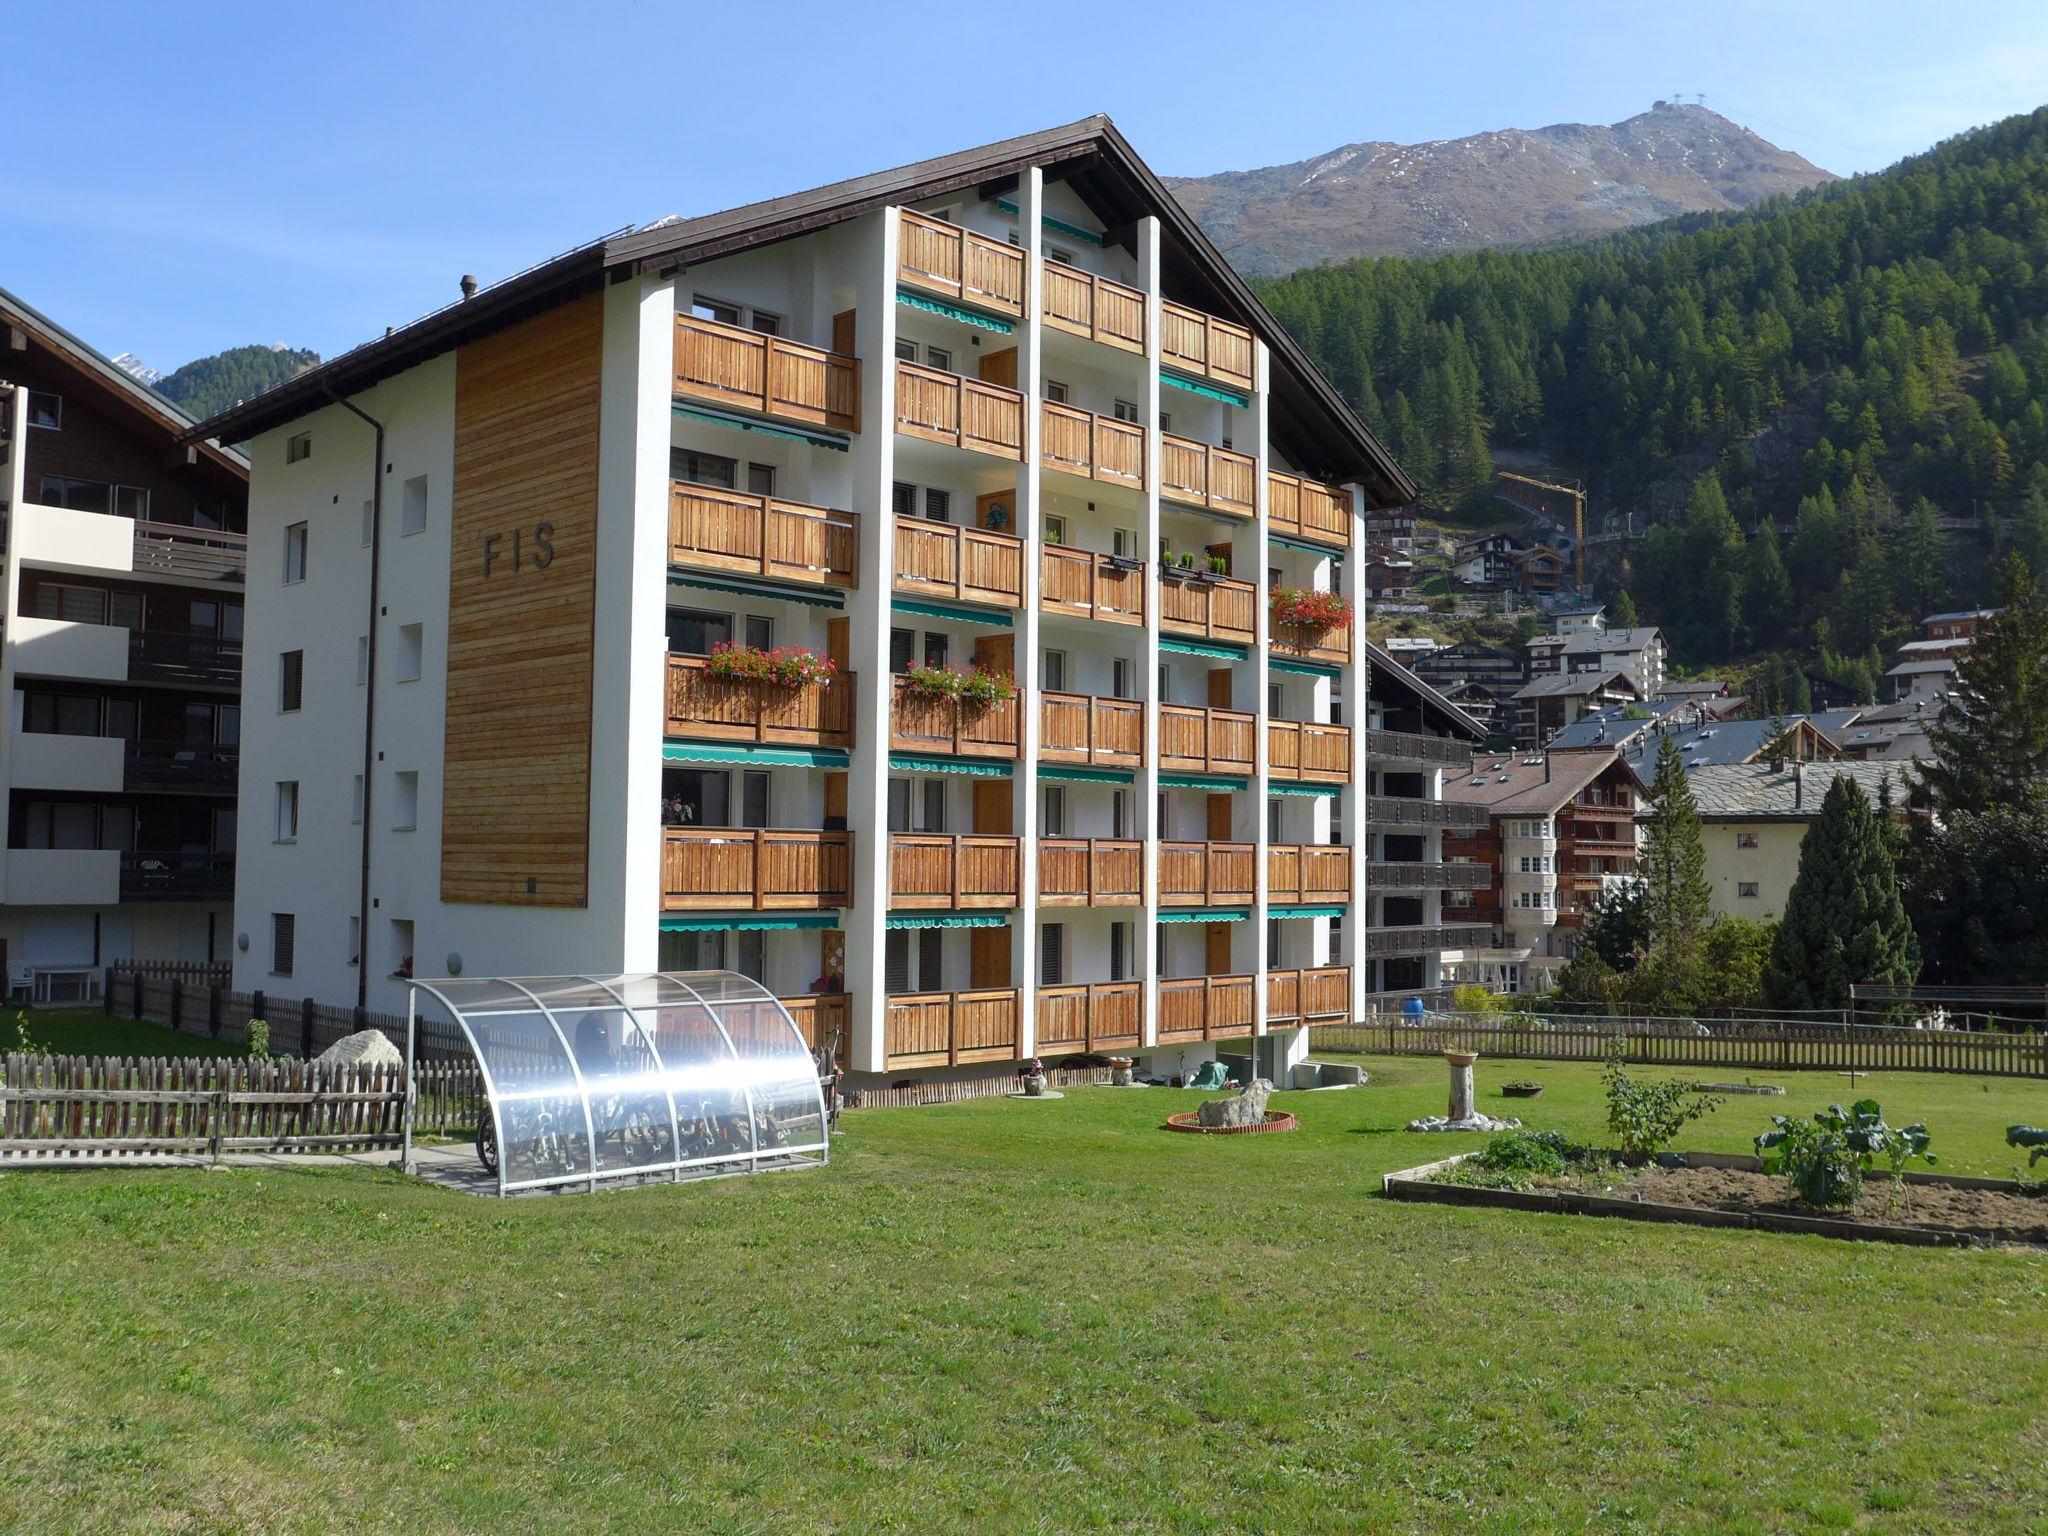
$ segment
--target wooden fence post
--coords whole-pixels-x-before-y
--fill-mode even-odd
[[[181,1030],[182,980],[174,975],[168,982],[168,1027],[174,1032]]]
[[[314,998],[306,997],[301,1002],[301,1024],[302,1056],[309,1061],[318,1053],[314,1049],[315,1003]]]
[[[210,985],[208,991],[208,1000],[207,1019],[209,1036],[219,1038],[222,1026],[222,989],[217,985]]]

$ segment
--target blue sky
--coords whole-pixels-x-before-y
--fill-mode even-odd
[[[1421,140],[1562,121],[1613,122],[1682,91],[1835,172],[1875,170],[1944,136],[2048,101],[2048,8],[2036,3],[1511,3],[1228,5],[1133,3],[673,5],[624,0],[585,9],[509,0],[497,4],[94,4],[24,8],[7,23],[20,103],[54,110],[12,112],[0,190],[0,282],[110,353],[131,349],[162,369],[229,345],[282,340],[332,354],[453,298],[463,271],[489,281],[619,225],[711,210],[1106,111],[1162,174],[1194,174],[1286,162],[1362,139]]]

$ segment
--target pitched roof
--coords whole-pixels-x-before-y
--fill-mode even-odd
[[[1727,683],[1717,679],[1702,679],[1691,681],[1666,681],[1659,690],[1659,697],[1691,700],[1692,699],[1719,697],[1727,693]]]
[[[1487,733],[1484,727],[1431,685],[1379,647],[1361,638],[1364,662],[1376,674],[1390,675],[1394,680],[1414,691],[1423,702],[1438,709],[1455,731],[1474,741],[1482,741]]]
[[[1479,756],[1475,760],[1472,774],[1446,778],[1442,797],[1447,801],[1488,806],[1496,815],[1554,814],[1618,761],[1612,750],[1580,751]]]
[[[1547,675],[1530,682],[1512,696],[1517,699],[1589,696],[1618,686],[1637,696],[1640,692],[1627,674],[1617,670],[1598,672],[1589,670],[1575,673]]]
[[[1417,491],[1382,445],[1140,158],[1105,114],[1073,123],[707,215],[624,228],[562,254],[378,338],[199,425],[192,435],[240,441],[358,391],[465,342],[601,286],[608,276],[662,272],[817,231],[887,206],[902,206],[967,188],[988,194],[1032,165],[1055,169],[1116,228],[1148,213],[1157,215],[1169,236],[1162,244],[1162,281],[1254,330],[1269,348],[1281,421],[1319,422],[1323,430],[1286,444],[1297,467],[1330,481],[1360,480],[1386,505],[1413,501]]]
[[[1767,764],[1713,764],[1688,773],[1688,781],[1703,820],[1803,820],[1817,817],[1830,785],[1838,776],[1853,779],[1874,804],[1882,781],[1889,777],[1896,797],[1902,789],[1906,773],[1898,763],[1845,760],[1786,765],[1774,770]]]
[[[1924,624],[1945,621],[1954,621],[1968,619],[1983,619],[1994,615],[2000,610],[1993,608],[1956,611],[1928,615],[1920,622]]]
[[[1563,650],[1566,655],[1594,654],[1639,653],[1660,637],[1660,630],[1653,625],[1599,630],[1575,631],[1565,636]]]
[[[1615,706],[1587,714],[1555,734],[1548,743],[1552,752],[1601,746],[1618,747],[1651,729],[1658,720],[1684,710],[1695,710],[1697,706],[1684,700],[1660,698],[1624,706]]]
[[[1898,676],[1951,674],[1958,671],[1957,663],[1951,659],[1907,662],[1893,666],[1884,675],[1888,677]]]
[[[1804,716],[1790,716],[1781,721],[1766,719],[1709,720],[1703,724],[1690,720],[1673,720],[1660,729],[1637,736],[1622,749],[1623,759],[1644,784],[1653,780],[1663,737],[1671,734],[1688,774],[1703,767],[1745,764],[1764,753],[1781,729],[1795,733],[1802,727],[1814,731],[1824,745],[1832,748],[1833,742],[1813,728]]]

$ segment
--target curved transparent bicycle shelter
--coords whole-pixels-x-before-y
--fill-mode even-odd
[[[823,1163],[829,1155],[825,1110],[814,1057],[781,1002],[757,982],[730,971],[622,975],[415,980],[409,983],[407,1060],[412,1060],[421,1016],[442,1013],[459,1026],[477,1060],[496,1131],[499,1192],[665,1174],[745,1171]],[[411,1111],[408,1103],[404,1158],[411,1163]]]

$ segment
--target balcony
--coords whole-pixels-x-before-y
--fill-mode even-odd
[[[1145,620],[1146,577],[1142,564],[1135,560],[1048,544],[1041,549],[1041,610],[1104,622],[1143,627]]]
[[[1340,845],[1294,845],[1272,844],[1267,847],[1267,900],[1273,905],[1295,905],[1317,903],[1349,903],[1351,896],[1353,849]]]
[[[905,209],[899,213],[898,282],[995,314],[1020,319],[1026,314],[1023,251],[1003,241]]]
[[[827,685],[792,690],[764,684],[726,681],[710,675],[708,658],[671,654],[668,658],[664,733],[669,737],[817,748],[850,749],[854,745],[853,709],[857,680],[855,673],[840,673]]]
[[[809,1048],[814,1050],[836,1038],[838,1044],[837,1056],[844,1061],[850,1036],[850,993],[825,993],[783,998],[779,1000]]]
[[[1462,829],[1483,829],[1489,825],[1492,814],[1487,806],[1401,796],[1369,795],[1366,799],[1366,815],[1369,822],[1380,827],[1412,827]]]
[[[1158,853],[1158,904],[1163,907],[1248,906],[1254,899],[1255,846],[1250,843],[1161,842]]]
[[[898,518],[895,524],[895,589],[902,592],[985,604],[1014,609],[1022,604],[1023,541],[1014,535],[985,529],[932,522],[916,518]]]
[[[128,744],[119,737],[88,736],[37,731],[17,731],[9,740],[5,779],[14,790],[54,790],[102,794],[118,794],[128,787],[123,770]]]
[[[1105,1052],[1135,1049],[1141,1044],[1143,987],[1137,980],[1041,987],[1037,994],[1036,1052],[1041,1056],[1064,1052]]]
[[[1228,710],[1188,706],[1160,705],[1160,768],[1170,771],[1222,774],[1249,777],[1255,772],[1256,717],[1252,714]]]
[[[678,395],[810,425],[851,432],[859,428],[859,365],[856,359],[821,348],[685,314],[676,315],[674,392]]]
[[[954,910],[1015,908],[1019,898],[1020,839],[1011,836],[894,833],[890,840],[890,905],[897,908]]]
[[[199,581],[243,582],[246,577],[247,535],[139,520],[133,526],[132,570],[136,573]]]
[[[1018,390],[906,362],[896,362],[896,429],[903,434],[1021,463],[1024,457],[1024,397]]]
[[[233,895],[235,860],[232,853],[178,852],[125,852],[120,854],[119,891],[121,900],[190,900],[227,899]]]
[[[1352,744],[1349,726],[1268,719],[1268,775],[1272,780],[1291,782],[1346,783],[1352,778]]]
[[[1161,362],[1169,367],[1249,393],[1257,390],[1255,347],[1251,330],[1177,303],[1167,302],[1161,306]]]
[[[1298,537],[1347,549],[1351,542],[1352,504],[1350,496],[1336,487],[1278,471],[1268,471],[1268,534]]]
[[[1041,762],[1133,769],[1141,764],[1143,753],[1144,706],[1140,701],[1041,691],[1041,736],[1038,755]]]
[[[1444,950],[1488,947],[1492,940],[1492,929],[1481,925],[1444,925],[1438,926],[1386,927],[1366,929],[1364,954],[1368,958],[1386,958],[1429,954]]]
[[[1267,971],[1267,1024],[1349,1022],[1351,1005],[1349,965]]]
[[[1255,642],[1257,590],[1251,584],[1226,578],[1199,579],[1171,571],[1162,573],[1160,626],[1164,632],[1197,638],[1214,639],[1247,646]]]
[[[1040,904],[1063,907],[1123,906],[1141,903],[1143,896],[1143,843],[1134,840],[1045,837],[1038,842]]]
[[[1157,1041],[1160,1045],[1248,1036],[1253,1030],[1255,978],[1249,975],[1223,975],[1161,980],[1158,984],[1159,1007]]]
[[[955,698],[925,694],[902,678],[893,679],[890,740],[891,750],[1013,761],[1019,756],[1022,701],[1018,697],[999,703],[978,706]]]
[[[1255,490],[1256,460],[1247,454],[1170,434],[1161,434],[1161,499],[1244,518],[1256,516]]]
[[[124,896],[123,861],[129,856],[113,850],[9,847],[5,862],[5,898],[8,904],[28,906],[112,906]]]
[[[1145,432],[1142,426],[1048,400],[1042,404],[1041,466],[1083,478],[1142,491],[1145,486]]]
[[[1020,996],[1014,988],[954,992],[899,994],[886,999],[885,1068],[892,1071],[1019,1059],[1020,1049]]]
[[[1447,766],[1466,772],[1470,770],[1474,753],[1473,744],[1451,738],[1370,727],[1366,732],[1366,751],[1371,758],[1410,761]]]
[[[1066,332],[1127,352],[1141,354],[1145,351],[1145,296],[1142,291],[1055,260],[1042,260],[1043,324],[1048,328]]]
[[[168,741],[141,740],[124,744],[123,786],[127,792],[152,792],[232,795],[238,790],[239,746]]]
[[[859,521],[856,514],[702,485],[672,482],[668,562],[798,584],[852,589],[857,586]]]
[[[851,905],[851,833],[840,831],[737,829],[664,826],[662,911],[791,911],[839,908]]]
[[[4,634],[13,648],[15,669],[19,674],[84,681],[126,682],[131,644],[130,632],[122,626],[39,618],[23,614],[7,619]]]
[[[1502,922],[1514,929],[1547,928],[1555,926],[1560,916],[1555,907],[1528,907],[1510,904],[1500,914]]]
[[[243,642],[214,636],[137,630],[128,633],[128,680],[176,684],[197,687],[239,688],[242,668]]]
[[[1369,891],[1408,891],[1412,890],[1485,891],[1491,888],[1494,872],[1489,864],[1462,862],[1389,862],[1369,859],[1366,866],[1366,883]]]
[[[1314,629],[1298,625],[1282,624],[1276,619],[1272,624],[1269,636],[1269,647],[1272,653],[1339,666],[1349,665],[1352,658],[1352,630],[1349,626],[1324,629]]]

